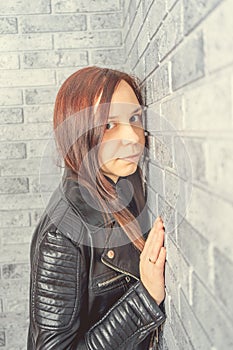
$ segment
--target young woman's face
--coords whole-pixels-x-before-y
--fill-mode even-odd
[[[103,173],[109,177],[116,183],[119,176],[127,176],[134,173],[136,171],[138,162],[144,148],[145,142],[144,130],[142,123],[142,109],[133,90],[126,81],[122,80],[119,84],[112,97],[108,122],[100,148],[98,156],[99,156],[100,168]]]

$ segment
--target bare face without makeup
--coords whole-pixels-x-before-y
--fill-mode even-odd
[[[116,183],[120,176],[127,176],[134,173],[136,171],[138,162],[144,149],[145,143],[144,129],[142,123],[142,109],[134,92],[130,85],[123,80],[119,84],[112,97],[108,122],[98,154],[99,160],[101,167],[101,171]]]

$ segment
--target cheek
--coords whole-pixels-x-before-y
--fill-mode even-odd
[[[109,141],[111,140],[103,142],[100,146],[99,152],[98,154],[98,158],[101,164],[102,164],[114,159],[117,155],[117,150],[119,147],[118,142],[117,140],[113,141]]]

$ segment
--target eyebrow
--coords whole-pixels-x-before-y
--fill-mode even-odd
[[[130,114],[137,113],[135,112],[141,111],[142,113],[142,109],[143,108],[139,107],[138,108],[131,112]],[[109,116],[108,120],[114,119],[118,116]]]

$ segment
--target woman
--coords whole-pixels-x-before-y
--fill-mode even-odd
[[[143,350],[155,347],[154,335],[165,319],[163,303],[165,297],[164,280],[164,269],[166,252],[163,246],[164,232],[162,220],[158,217],[149,231],[146,207],[145,191],[138,162],[145,148],[146,142],[142,121],[143,99],[137,79],[123,72],[93,66],[84,68],[71,75],[61,86],[56,99],[54,111],[54,127],[56,143],[65,165],[62,181],[54,192],[35,230],[31,245],[30,324],[28,338],[28,349],[58,350],[79,349],[87,350],[112,349]]]

